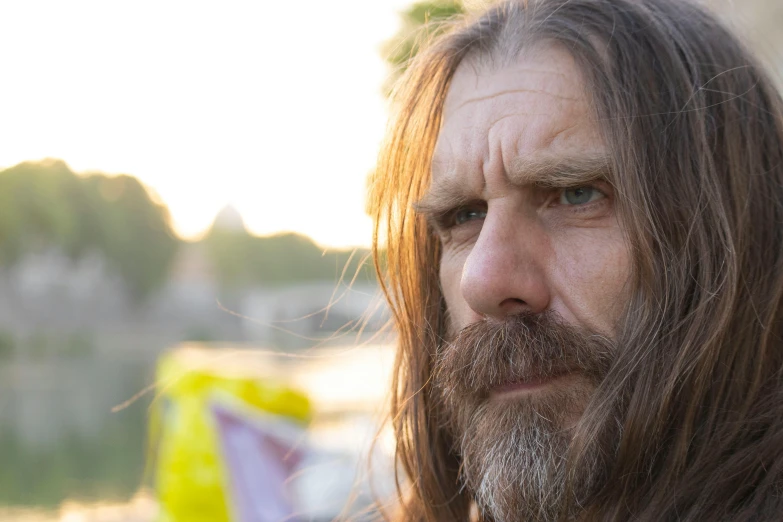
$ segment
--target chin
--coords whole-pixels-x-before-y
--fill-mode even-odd
[[[508,391],[500,396],[466,405],[455,420],[457,447],[463,462],[463,481],[473,494],[479,509],[495,522],[546,521],[558,519],[564,511],[576,517],[580,497],[584,497],[592,489],[602,472],[595,458],[577,474],[571,493],[567,487],[567,460],[574,427],[579,421],[595,387],[576,377],[570,377],[557,385],[545,386],[535,392]]]

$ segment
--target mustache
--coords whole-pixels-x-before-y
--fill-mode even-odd
[[[493,389],[513,383],[548,379],[575,372],[598,384],[608,372],[616,350],[615,344],[607,337],[583,328],[567,324],[554,312],[538,313],[527,313],[511,316],[502,321],[487,319],[473,323],[462,329],[453,339],[444,341],[437,353],[433,374],[435,387],[444,395],[454,399],[467,398],[487,398]]]

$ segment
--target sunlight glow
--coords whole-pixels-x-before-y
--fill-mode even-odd
[[[69,2],[33,1],[3,3],[0,7],[0,71],[5,79],[0,104],[0,167],[51,156],[65,160],[74,170],[134,174],[155,191],[170,208],[176,230],[187,238],[205,231],[220,208],[231,203],[242,213],[250,230],[261,235],[287,230],[308,234],[321,244],[333,246],[366,245],[370,239],[370,221],[364,212],[365,177],[373,168],[387,113],[381,87],[387,72],[378,47],[399,28],[396,13],[408,3],[404,0],[343,0],[336,2],[283,2],[231,1],[218,3],[141,1],[126,3],[81,0]]]

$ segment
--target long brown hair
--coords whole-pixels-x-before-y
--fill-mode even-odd
[[[605,482],[583,506],[586,520],[783,520],[783,238],[783,102],[766,75],[739,41],[710,14],[684,0],[523,0],[499,3],[478,18],[461,23],[416,58],[399,84],[394,97],[395,114],[372,187],[371,208],[375,221],[375,252],[381,277],[399,337],[391,405],[397,459],[408,480],[400,479],[400,519],[411,521],[467,521],[473,500],[459,478],[460,459],[448,434],[441,427],[430,380],[434,357],[444,330],[444,304],[438,281],[439,243],[412,207],[428,187],[431,158],[440,126],[443,103],[454,71],[467,57],[502,65],[530,44],[545,42],[568,49],[584,73],[594,112],[610,152],[618,209],[633,256],[632,294],[618,329],[618,345],[624,347],[592,398],[574,434],[569,461],[578,462],[586,445],[620,418],[620,432]]]

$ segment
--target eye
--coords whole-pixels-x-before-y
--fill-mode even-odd
[[[458,226],[470,221],[484,219],[487,214],[486,210],[468,207],[466,208],[461,208],[454,211],[452,219],[454,225]]]
[[[582,205],[596,201],[606,197],[601,191],[594,187],[590,186],[580,186],[582,187],[577,187],[565,189],[561,192],[559,203],[562,205]]]

